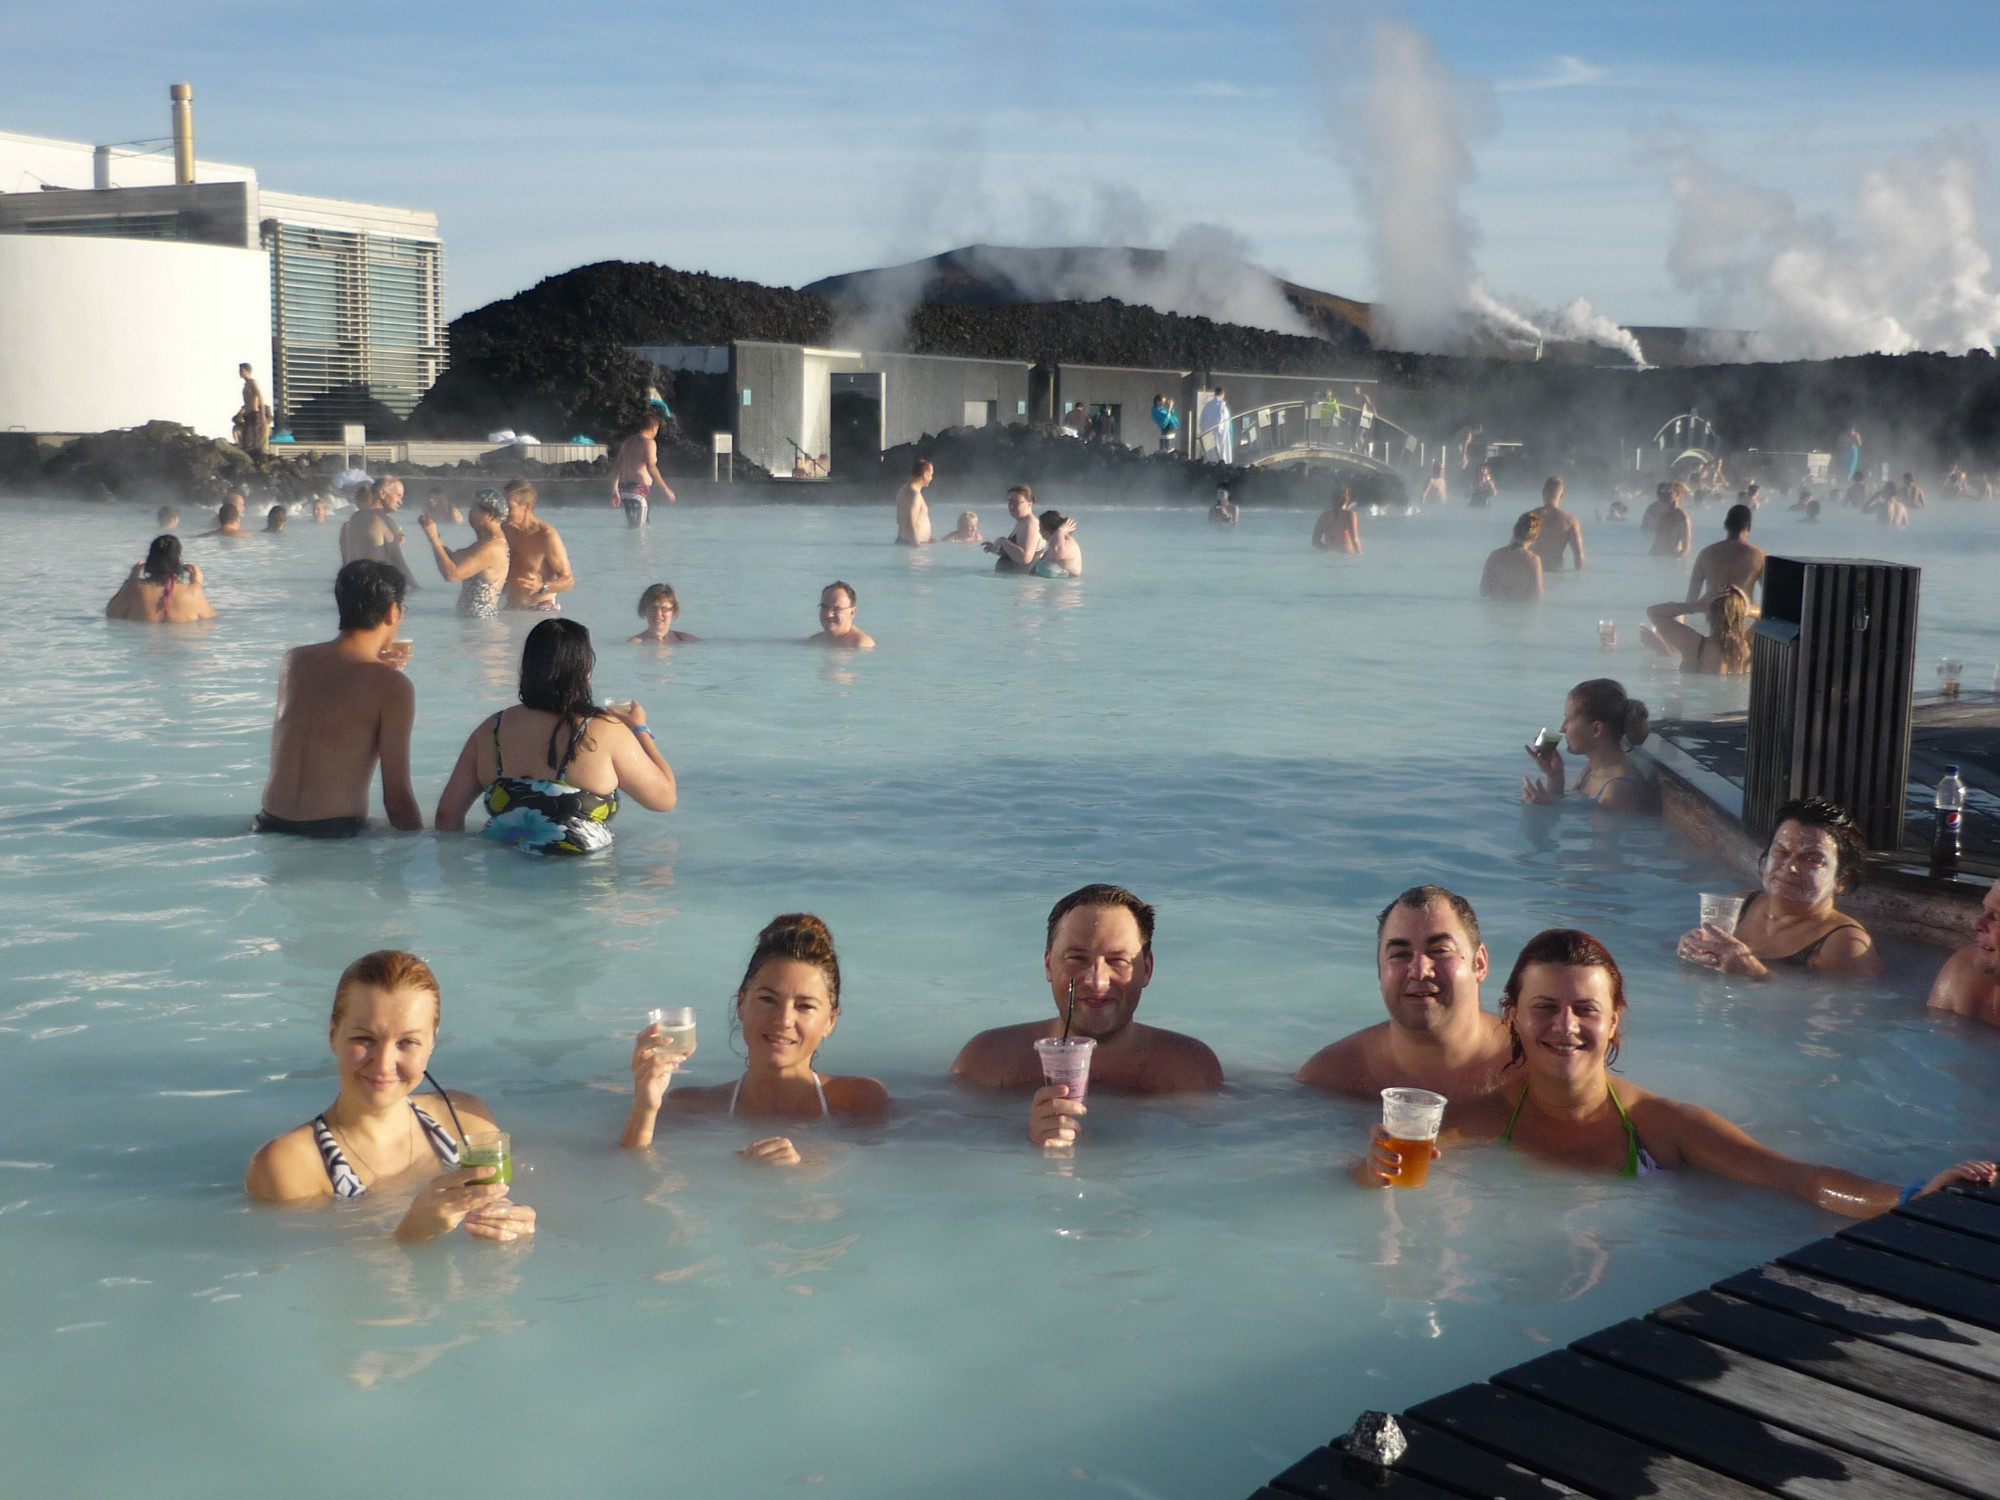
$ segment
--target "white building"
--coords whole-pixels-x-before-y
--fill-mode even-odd
[[[445,367],[441,243],[435,214],[263,190],[252,168],[194,159],[191,110],[176,85],[174,150],[153,152],[0,133],[0,429],[84,433],[165,418],[225,438],[240,402],[239,363],[250,362],[275,407],[280,428],[293,427],[301,438],[336,436],[342,422],[361,422],[371,401],[406,416]]]

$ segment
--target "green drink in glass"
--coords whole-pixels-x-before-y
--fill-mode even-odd
[[[512,1184],[512,1160],[510,1136],[505,1132],[474,1132],[467,1134],[460,1155],[460,1167],[467,1169],[479,1168],[490,1169],[493,1174],[473,1179],[469,1185]]]

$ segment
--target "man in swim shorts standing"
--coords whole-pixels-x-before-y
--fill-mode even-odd
[[[1320,1049],[1299,1071],[1297,1081],[1344,1095],[1369,1098],[1390,1087],[1424,1088],[1456,1100],[1490,1092],[1512,1056],[1512,1035],[1504,1018],[1480,1008],[1479,988],[1490,967],[1473,908],[1460,896],[1436,885],[1422,885],[1402,892],[1378,917],[1378,982],[1389,1019]]]
[[[1215,1091],[1223,1082],[1223,1070],[1213,1051],[1194,1037],[1136,1022],[1133,1016],[1153,975],[1154,909],[1123,887],[1094,883],[1071,893],[1054,904],[1047,921],[1043,967],[1056,1012],[1047,1019],[990,1029],[971,1038],[954,1061],[951,1072],[971,1085],[989,1088],[1033,1088],[1028,1135],[1038,1145],[1067,1144],[1076,1138],[1076,1119],[1086,1112],[1084,1102],[1069,1097],[1065,1085],[1046,1086],[1034,1041],[1062,1034],[1065,1012],[1073,1012],[1070,1034],[1094,1040],[1089,1082],[1092,1091],[1151,1094]]]
[[[923,545],[932,541],[932,529],[923,492],[934,476],[934,467],[929,459],[919,458],[913,464],[909,478],[896,494],[897,530],[896,543],[903,545]]]
[[[555,529],[535,516],[537,494],[533,485],[524,480],[511,480],[503,489],[508,517],[502,528],[510,550],[506,590],[507,608],[553,612],[560,608],[555,596],[576,586],[564,545]]]
[[[1973,927],[1974,943],[1957,950],[1941,969],[1928,998],[1929,1008],[1965,1016],[1993,1026],[2000,1026],[2000,880],[1996,880],[1987,892]]]
[[[416,695],[406,675],[383,658],[403,618],[404,580],[393,566],[372,559],[344,564],[334,582],[340,633],[332,640],[287,651],[280,668],[269,777],[252,831],[326,838],[355,836],[366,827],[372,779],[379,761],[384,808],[393,828],[420,832],[424,822],[410,780],[410,746]]]
[[[660,422],[657,412],[649,411],[641,420],[637,430],[620,443],[612,468],[613,503],[623,508],[629,527],[636,528],[647,521],[649,514],[648,491],[654,484],[658,485],[667,503],[675,503],[677,497],[661,475],[657,465],[657,438]]]

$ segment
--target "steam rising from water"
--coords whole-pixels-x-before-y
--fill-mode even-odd
[[[2000,340],[2000,289],[1995,286],[1992,257],[1981,242],[1977,196],[1982,163],[1968,146],[1942,139],[1862,174],[1842,216],[1803,214],[1787,194],[1751,184],[1702,160],[1689,144],[1677,149],[1670,179],[1677,217],[1667,265],[1679,284],[1697,295],[1704,323],[1756,327],[1754,333],[1712,336],[1707,354],[1728,359],[1819,359],[1862,354],[1933,350],[1959,354]]]
[[[1327,49],[1329,120],[1367,223],[1378,295],[1373,332],[1378,345],[1432,353],[1533,351],[1549,338],[1586,341],[1618,349],[1640,364],[1645,363],[1635,338],[1580,297],[1552,314],[1533,313],[1492,296],[1473,256],[1480,236],[1461,205],[1461,191],[1477,176],[1471,146],[1494,130],[1491,89],[1459,78],[1443,63],[1429,37],[1406,25],[1377,18],[1369,23],[1368,74],[1358,85],[1344,74],[1352,39],[1343,33]]]

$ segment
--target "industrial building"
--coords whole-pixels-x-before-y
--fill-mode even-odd
[[[406,417],[444,368],[443,249],[434,213],[266,190],[252,168],[195,159],[191,88],[173,86],[171,153],[0,134],[0,429],[80,433],[172,419],[212,437],[227,437],[241,398],[237,364],[250,362],[275,411],[276,425],[306,439],[336,436],[343,423],[364,422],[374,402]]]

